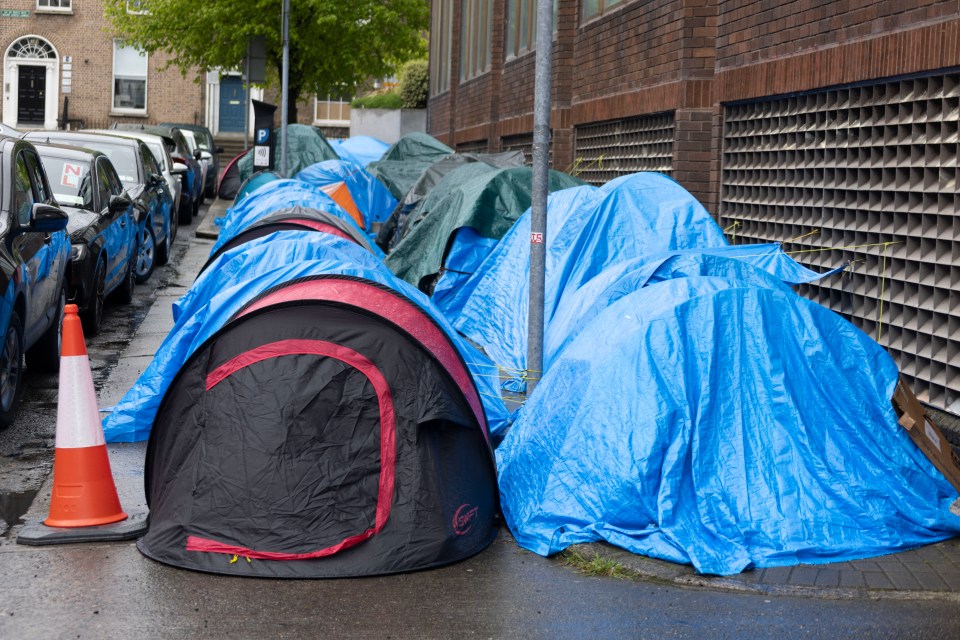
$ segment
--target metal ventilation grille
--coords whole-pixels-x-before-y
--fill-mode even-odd
[[[721,212],[727,232],[740,243],[795,239],[786,247],[802,264],[821,269],[849,261],[848,273],[801,289],[807,296],[842,314],[888,349],[923,401],[960,414],[960,192],[958,188],[958,125],[960,121],[960,71],[725,107]]]
[[[524,153],[525,159],[525,164],[532,165],[532,155],[533,133],[522,134],[502,137],[501,142],[501,147],[503,151],[520,151]],[[551,161],[552,159],[552,144],[551,146]]]
[[[456,151],[459,153],[486,153],[488,149],[488,140],[481,140],[477,141],[473,141],[456,144]]]
[[[674,137],[674,113],[656,114],[575,127],[575,166],[571,169],[580,178],[591,184],[601,185],[616,177],[642,171],[654,171],[670,175],[672,168]]]

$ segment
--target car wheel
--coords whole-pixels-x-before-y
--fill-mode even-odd
[[[181,196],[181,199],[178,205],[178,210],[177,215],[179,224],[186,225],[190,224],[192,217],[192,204],[185,204],[183,196]]]
[[[152,274],[156,263],[156,245],[154,233],[150,225],[145,225],[143,229],[138,232],[139,236],[137,246],[135,273],[137,283],[142,283],[147,281]]]
[[[156,265],[166,265],[169,260],[171,245],[171,240],[172,228],[168,228],[168,232],[163,244],[156,247]]]
[[[81,319],[86,337],[96,336],[99,333],[102,319],[105,295],[106,281],[106,261],[102,259],[98,261],[94,274],[93,285],[91,291],[91,296],[86,308],[81,315]]]
[[[23,328],[18,312],[12,311],[0,352],[0,427],[10,426],[13,422],[22,392],[23,386]]]
[[[53,373],[59,371],[61,340],[64,309],[67,300],[66,287],[62,285],[55,304],[57,305],[55,320],[35,345],[26,352],[26,365],[31,369],[48,373]]]
[[[117,300],[123,304],[129,304],[133,301],[135,284],[136,282],[135,265],[136,255],[129,261],[123,283],[117,288]]]

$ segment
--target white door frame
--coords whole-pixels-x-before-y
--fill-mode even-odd
[[[44,37],[30,34],[15,38],[5,50],[3,62],[3,124],[13,127],[18,127],[18,101],[19,69],[20,65],[45,67],[46,71],[45,81],[44,130],[56,130],[57,120],[59,97],[59,74],[60,56],[53,44]],[[53,58],[12,57],[11,52],[15,44],[26,39],[35,39],[47,45],[53,53]]]

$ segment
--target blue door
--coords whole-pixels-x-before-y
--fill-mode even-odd
[[[246,102],[246,94],[242,80],[239,76],[222,76],[220,82],[219,127],[220,132],[244,132],[244,110]]]

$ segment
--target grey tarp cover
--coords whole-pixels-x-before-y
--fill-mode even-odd
[[[340,158],[324,137],[320,130],[310,126],[297,124],[290,124],[287,128],[287,175],[292,176],[308,166],[327,160],[339,160]],[[241,181],[244,181],[254,173],[252,153],[248,153],[237,161]],[[281,132],[279,128],[274,131],[277,142],[274,155],[274,170],[280,171],[280,138]]]
[[[531,205],[532,171],[528,166],[493,170],[481,163],[470,163],[447,175],[428,197],[424,199],[412,215],[411,222],[415,224],[387,258],[386,265],[399,277],[417,286],[441,270],[454,233],[461,228],[470,227],[481,237],[497,240],[505,234],[519,217]],[[550,171],[548,188],[551,192],[584,184],[580,180],[556,171]],[[442,192],[445,183],[451,183],[460,176],[475,176],[451,189],[444,196]]]

